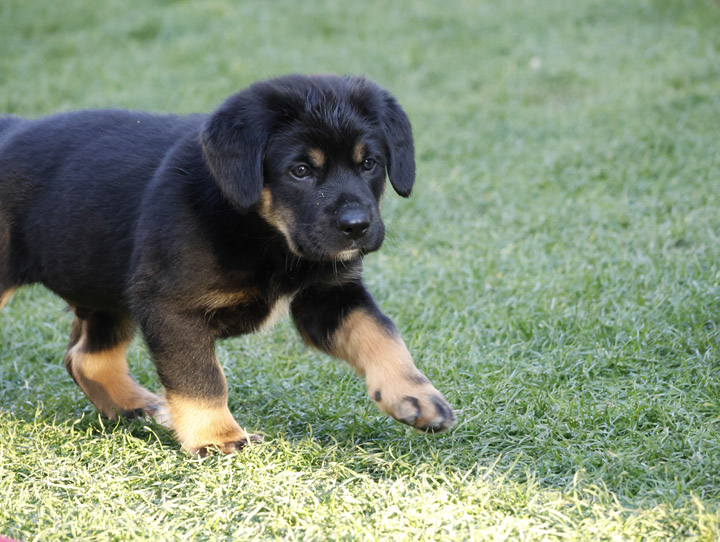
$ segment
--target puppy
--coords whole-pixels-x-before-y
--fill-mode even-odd
[[[81,111],[28,120],[13,116],[0,118],[0,308],[18,286],[40,282],[69,303],[76,314],[64,363],[70,375],[99,410],[110,419],[141,413],[167,418],[182,447],[191,453],[231,452],[258,438],[241,429],[229,410],[226,378],[214,352],[215,340],[264,329],[289,310],[304,342],[349,363],[365,379],[370,397],[384,413],[425,432],[449,428],[456,418],[446,399],[417,368],[391,320],[382,313],[361,281],[362,256],[380,248],[385,234],[379,210],[387,174],[394,190],[403,197],[410,195],[415,175],[412,133],[407,116],[389,93],[364,78],[291,75],[255,84],[227,99],[213,114],[181,117],[113,110]],[[164,388],[163,400],[136,383],[128,373],[126,350],[137,326],[141,329]]]

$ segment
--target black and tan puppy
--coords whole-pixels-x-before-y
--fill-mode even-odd
[[[226,100],[214,114],[180,117],[111,110],[74,112],[34,120],[0,117],[0,307],[18,286],[40,282],[68,302],[76,315],[65,361],[69,373],[97,408],[109,418],[141,412],[155,415],[166,406],[170,424],[183,447],[194,454],[215,446],[226,453],[240,448],[252,438],[235,421],[228,408],[227,382],[213,350],[215,340],[266,328],[288,309],[305,342],[346,361],[365,377],[369,395],[385,413],[420,430],[440,431],[455,421],[450,405],[417,368],[392,322],[379,309],[361,281],[362,256],[379,248],[385,236],[379,210],[387,172],[392,187],[402,196],[409,196],[416,175],[409,119],[391,95],[366,79],[329,76],[289,76],[255,84]],[[136,327],[141,328],[165,391],[165,403],[130,377],[124,354]]]

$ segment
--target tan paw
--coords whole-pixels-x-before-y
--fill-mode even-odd
[[[186,397],[166,392],[165,397],[169,417],[168,421],[178,440],[184,449],[191,454],[207,455],[216,451],[227,454],[240,450],[252,443],[262,442],[262,437],[247,433],[234,419],[228,408],[225,400],[206,400]]]
[[[381,410],[399,421],[422,431],[437,432],[447,429],[453,425],[456,419],[452,408],[445,398],[430,382],[423,374],[418,372],[407,376],[399,378],[393,382],[368,382],[368,390],[371,397]]]
[[[259,435],[246,433],[247,436],[239,439],[226,442],[219,444],[213,444],[202,446],[195,450],[191,451],[191,453],[196,453],[202,457],[218,452],[225,454],[229,454],[235,452],[243,450],[247,446],[253,444],[258,444],[263,442],[263,437]]]

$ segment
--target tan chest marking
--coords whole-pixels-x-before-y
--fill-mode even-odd
[[[275,325],[284,317],[288,314],[291,303],[294,297],[294,294],[283,296],[277,300],[273,306],[272,306],[268,315],[259,326],[258,331],[265,331],[270,329]]]
[[[212,291],[203,294],[197,298],[197,304],[202,308],[208,311],[212,311],[220,309],[239,305],[252,303],[258,297],[257,293],[249,289],[232,292]]]

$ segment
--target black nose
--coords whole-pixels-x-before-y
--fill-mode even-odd
[[[367,212],[355,207],[341,210],[337,220],[337,228],[350,239],[355,240],[359,239],[365,235],[370,225],[370,218]]]

